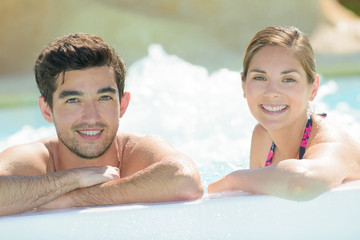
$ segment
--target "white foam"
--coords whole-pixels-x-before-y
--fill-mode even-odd
[[[203,67],[190,64],[175,56],[167,55],[159,45],[152,45],[149,49],[149,56],[133,64],[129,70],[127,88],[132,94],[131,104],[121,124],[121,128],[148,134],[158,134],[163,136],[199,163],[214,161],[234,161],[248,158],[250,135],[255,122],[247,108],[246,102],[242,95],[241,81],[239,72],[235,72],[223,69],[211,74]]]
[[[26,125],[21,128],[21,130],[6,139],[7,140],[0,141],[0,151],[1,151],[9,147],[14,145],[23,144],[39,140],[39,139],[50,136],[55,134],[55,128],[53,127],[41,127],[36,129],[28,125]]]
[[[248,166],[251,133],[256,122],[250,113],[242,93],[240,74],[223,68],[211,74],[203,67],[190,64],[176,56],[167,54],[160,45],[150,45],[149,50],[149,56],[139,60],[130,67],[128,72],[126,89],[131,92],[131,100],[129,108],[120,124],[120,129],[137,132],[143,134],[158,134],[168,139],[171,143],[189,156],[201,167],[217,162],[222,166],[226,165],[227,171],[231,171],[235,168],[243,168]],[[334,81],[329,81],[321,85],[315,103],[317,112],[328,112],[330,118],[346,129],[354,138],[360,141],[360,112],[345,103],[339,103],[335,108],[328,105],[323,101],[324,97],[338,92],[338,84]],[[0,150],[12,145],[36,140],[42,137],[55,134],[55,130],[51,128],[45,128],[35,129],[26,125],[21,131],[0,143]],[[214,167],[214,172],[208,174],[215,176],[217,171]],[[213,61],[219,61],[220,58]]]

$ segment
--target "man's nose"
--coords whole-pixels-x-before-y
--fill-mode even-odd
[[[97,121],[100,117],[100,115],[97,108],[96,103],[92,102],[89,102],[84,105],[83,114],[83,120],[87,121],[88,122],[97,122]]]

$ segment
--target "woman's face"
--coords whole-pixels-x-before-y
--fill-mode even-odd
[[[243,83],[244,97],[246,97],[250,111],[260,124],[268,130],[276,130],[294,125],[298,121],[303,121],[307,114],[308,102],[313,100],[316,95],[318,87],[318,78],[313,84],[309,84],[307,80],[307,76],[305,71],[296,55],[284,47],[278,46],[267,46],[260,49],[253,57],[249,65],[248,73]]]

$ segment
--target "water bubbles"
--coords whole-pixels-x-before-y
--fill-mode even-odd
[[[7,138],[6,140],[0,141],[0,151],[1,151],[11,146],[15,145],[28,143],[33,142],[45,137],[51,136],[56,134],[55,128],[53,127],[41,127],[37,129],[34,128],[28,125],[26,125],[22,127],[20,131],[13,135]]]
[[[166,138],[176,147],[191,157],[199,165],[220,161],[225,162],[229,161],[238,163],[242,160],[247,161],[249,153],[251,132],[255,122],[247,108],[247,105],[242,92],[240,73],[224,69],[211,74],[204,67],[193,65],[175,56],[169,55],[158,45],[152,45],[149,49],[149,56],[138,61],[130,67],[127,80],[128,82],[127,89],[133,94],[128,111],[122,120],[121,127],[126,130],[138,132],[144,134],[157,134]]]
[[[239,168],[248,168],[249,164],[250,142],[253,128],[256,122],[250,113],[246,101],[243,97],[240,74],[241,73],[223,69],[210,74],[205,67],[190,64],[176,56],[167,54],[160,45],[150,45],[148,56],[134,63],[128,70],[126,88],[131,94],[131,100],[127,111],[120,122],[120,130],[131,131],[146,135],[153,134],[162,136],[178,149],[193,159],[199,167],[205,185]],[[327,100],[328,96],[339,95],[342,100],[348,94],[341,90],[343,86],[341,81],[322,81],[318,94],[315,100],[316,108],[315,112],[327,112],[329,117],[337,121],[356,139],[360,141],[360,111],[355,108],[358,104],[351,101],[342,102],[336,99],[335,104]],[[24,127],[21,131],[4,141],[0,142],[0,150],[12,145],[36,140],[42,137],[55,134],[55,130],[51,128],[42,128]],[[360,100],[360,95],[356,91],[357,100]]]

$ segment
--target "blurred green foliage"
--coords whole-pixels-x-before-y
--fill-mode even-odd
[[[359,16],[360,16],[360,0],[338,0],[339,2],[340,3],[348,9],[350,10]]]

